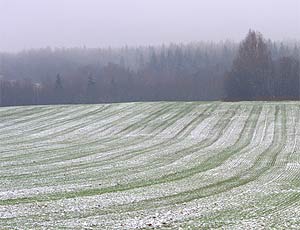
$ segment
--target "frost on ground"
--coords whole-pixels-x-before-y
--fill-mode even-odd
[[[300,103],[278,103],[256,102],[239,103],[162,102],[158,103],[131,103],[103,105],[49,106],[0,108],[0,229],[190,229],[300,229]]]

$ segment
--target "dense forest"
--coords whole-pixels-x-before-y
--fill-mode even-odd
[[[50,48],[24,51],[19,53],[0,53],[0,106],[43,104],[64,104],[120,102],[131,101],[150,101],[173,100],[180,101],[203,100],[274,100],[299,99],[300,92],[299,83],[299,71],[300,49],[299,42],[275,42],[264,39],[260,33],[250,30],[245,39],[239,44],[229,41],[217,43],[209,42],[203,42],[187,44],[173,44],[156,47],[126,47],[118,49],[107,48],[103,49],[80,48],[66,49],[54,49]]]

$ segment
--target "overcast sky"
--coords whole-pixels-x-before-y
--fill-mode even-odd
[[[211,40],[218,41],[228,39],[237,41],[243,38],[250,28],[261,31],[266,37],[277,40],[300,39],[300,0],[0,0],[0,51],[18,51],[24,49],[44,47],[48,46],[55,47],[70,47],[77,46],[96,47],[134,45],[160,44],[174,42],[185,42],[204,40]]]

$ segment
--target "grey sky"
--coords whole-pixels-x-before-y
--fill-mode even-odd
[[[217,41],[226,39],[237,40],[243,39],[249,28],[261,31],[267,37],[277,40],[300,39],[300,0],[0,0],[0,51],[17,51],[23,49],[44,47],[48,46],[55,47],[68,47],[77,46],[98,47],[112,46],[157,44],[173,42],[185,42],[203,40],[213,40]]]

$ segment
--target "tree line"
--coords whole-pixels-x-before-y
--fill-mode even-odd
[[[268,46],[267,42],[260,33],[250,30],[245,40],[240,45],[232,66],[231,70],[227,72],[225,77],[226,99],[235,101],[236,100],[300,100],[300,75],[299,52],[297,45],[294,47],[293,54],[286,53],[277,57],[272,56],[272,49]]]
[[[229,41],[216,43],[210,42],[203,42],[187,44],[174,44],[155,47],[126,47],[119,49],[90,49],[86,48],[62,49],[50,49],[30,50],[14,54],[0,53],[0,106],[17,105],[56,104],[103,103],[110,102],[171,100],[175,101],[208,100],[268,100],[299,99],[299,43],[293,42],[279,43],[264,39],[260,33],[250,30],[247,36],[240,44]]]

